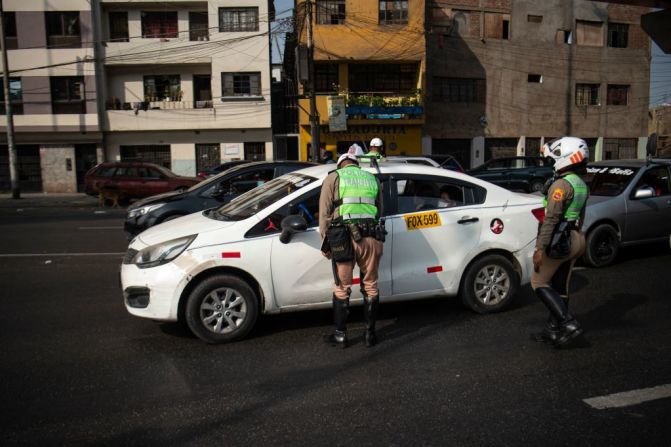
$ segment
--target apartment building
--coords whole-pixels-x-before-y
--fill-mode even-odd
[[[272,0],[251,0],[243,2],[227,0],[132,1],[122,0],[102,0],[101,25],[104,43],[101,52],[103,61],[101,71],[104,87],[104,110],[103,125],[108,159],[152,161],[165,166],[182,175],[192,175],[223,160],[237,159],[264,160],[273,156],[271,121],[270,26],[274,11]]]
[[[584,0],[549,0],[545,1],[517,0],[430,0],[427,4],[427,98],[424,151],[433,153],[454,155],[466,166],[475,166],[492,157],[530,154],[535,156],[544,140],[566,135],[583,137],[591,147],[591,159],[632,158],[644,156],[647,137],[647,114],[649,98],[650,51],[649,39],[640,26],[640,18],[649,8]]]
[[[74,192],[83,181],[84,172],[102,157],[102,130],[97,109],[98,94],[95,77],[94,58],[93,14],[89,0],[38,1],[4,0],[6,40],[10,73],[10,99],[14,116],[20,184],[22,190],[37,191]],[[0,118],[0,190],[9,190],[10,186],[6,140],[6,116],[3,102]]]
[[[85,172],[99,161],[138,160],[155,162],[183,175],[194,175],[200,170],[230,159],[260,160],[273,157],[271,122],[270,27],[274,12],[272,0],[177,0],[146,1],[114,0],[4,0],[12,104],[14,112],[21,189],[25,191],[70,192],[81,190]],[[6,145],[0,152],[0,190],[10,189]],[[0,116],[1,138],[5,138],[6,121]]]
[[[421,0],[414,1],[356,0],[312,0],[312,22],[315,48],[314,52],[315,84],[317,108],[320,118],[320,141],[325,149],[335,155],[346,151],[352,143],[368,144],[373,137],[383,138],[388,155],[418,155],[422,153],[422,132],[424,121],[423,92],[425,81],[425,41],[424,34],[425,2]],[[311,146],[309,115],[309,99],[304,98],[299,101],[299,126],[301,159],[306,160]],[[296,4],[298,44],[304,47],[307,43],[306,5],[303,0]],[[306,73],[302,73],[303,93],[307,92]],[[347,115],[335,125],[338,118]]]

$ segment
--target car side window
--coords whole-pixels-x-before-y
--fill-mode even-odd
[[[514,169],[521,169],[526,167],[526,164],[525,159],[521,158],[516,158],[511,160],[511,165],[510,167]]]
[[[250,190],[268,181],[273,179],[273,168],[260,170],[246,171],[232,177],[225,176],[222,180],[215,182],[200,195],[211,197],[221,196],[225,194],[238,195]]]
[[[658,166],[647,170],[642,176],[636,186],[636,189],[643,187],[649,187],[653,188],[655,196],[665,196],[670,194],[669,175],[668,167]]]
[[[277,167],[276,168],[276,177],[295,171],[304,167],[300,166],[292,165],[282,165]]]
[[[115,173],[115,177],[133,177],[137,176],[137,172],[136,168],[132,167],[119,167]]]
[[[487,169],[506,169],[508,166],[508,160],[502,159],[500,160],[495,160],[491,162],[486,165]]]
[[[317,227],[319,223],[319,201],[321,189],[317,189],[304,194],[282,207],[263,219],[248,231],[245,237],[257,237],[281,232],[281,222],[287,215],[301,215],[306,221],[309,228]]]
[[[144,179],[156,179],[160,178],[160,173],[154,169],[146,167],[139,167],[138,170],[138,176]]]
[[[429,179],[424,180],[414,179],[396,179],[396,186],[397,212],[401,214],[430,210],[456,207],[465,205],[465,187],[459,184],[445,181],[433,181]]]
[[[114,174],[117,168],[116,166],[111,166],[113,167],[107,167],[102,169],[98,175],[102,177],[112,177]]]

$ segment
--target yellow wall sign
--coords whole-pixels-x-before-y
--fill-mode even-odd
[[[441,222],[440,217],[437,211],[431,211],[427,212],[410,214],[405,216],[404,217],[406,224],[407,230],[409,231],[427,228],[440,226]]]

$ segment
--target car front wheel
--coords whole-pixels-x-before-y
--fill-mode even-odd
[[[258,302],[256,294],[246,282],[236,276],[228,275],[218,275],[207,278],[197,285],[188,298],[185,315],[187,324],[193,333],[206,342],[214,344],[230,342],[244,338],[254,326],[258,315]]]
[[[531,193],[540,192],[543,190],[545,182],[539,179],[535,179],[530,182],[529,189]]]
[[[586,239],[586,249],[584,257],[586,263],[593,267],[603,267],[612,263],[616,257],[619,249],[619,241],[617,231],[610,225],[606,224],[602,224],[591,230]]]
[[[465,273],[460,295],[464,305],[476,312],[484,314],[502,311],[511,303],[519,287],[519,280],[510,261],[502,255],[485,255],[470,265]]]

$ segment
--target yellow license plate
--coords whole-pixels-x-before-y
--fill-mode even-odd
[[[409,231],[427,228],[440,226],[441,222],[440,217],[437,211],[428,211],[430,212],[416,213],[404,216],[406,224],[407,230]]]

